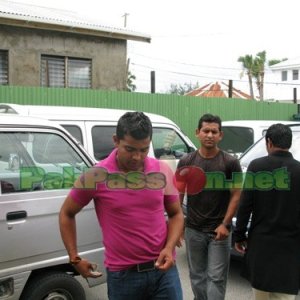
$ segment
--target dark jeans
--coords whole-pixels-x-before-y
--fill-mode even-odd
[[[113,271],[107,270],[107,276],[108,296],[110,300],[152,300],[156,299],[175,300],[183,300],[181,285],[178,272],[176,266],[174,266],[166,272],[163,272],[156,269],[151,271],[139,272],[131,270]]]

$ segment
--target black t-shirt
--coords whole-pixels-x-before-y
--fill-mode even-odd
[[[214,158],[203,158],[197,150],[181,158],[176,169],[180,169],[185,166],[193,166],[201,168],[204,171],[207,182],[204,188],[201,192],[187,196],[187,213],[186,226],[203,232],[213,232],[222,222],[226,213],[230,199],[230,188],[227,188],[226,181],[231,181],[233,172],[241,175],[241,168],[238,159],[227,153],[221,150],[218,153]],[[226,182],[222,185],[222,181]]]

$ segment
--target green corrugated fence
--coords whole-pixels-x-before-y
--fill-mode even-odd
[[[160,114],[165,116],[177,123],[196,145],[198,144],[195,138],[195,130],[200,116],[205,113],[210,113],[219,115],[223,121],[228,120],[292,120],[292,116],[297,113],[297,104],[293,104],[262,102],[248,100],[221,98],[207,98],[159,94],[132,93],[128,92],[77,89],[26,87],[0,86],[0,102],[14,103],[19,104],[46,105],[78,106],[85,107],[119,108],[120,109],[137,110]]]

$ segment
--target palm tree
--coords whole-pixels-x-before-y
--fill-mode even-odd
[[[259,93],[260,102],[261,101],[263,101],[264,97],[264,79],[265,71],[266,55],[266,51],[258,52],[254,60],[253,67],[253,76],[255,77],[257,86]]]
[[[253,76],[252,72],[253,68],[253,63],[254,63],[252,55],[244,55],[246,56],[241,56],[238,58],[238,62],[241,62],[243,65],[243,67],[246,71],[248,78],[250,90],[250,94],[252,99],[254,99],[253,84],[252,80]]]

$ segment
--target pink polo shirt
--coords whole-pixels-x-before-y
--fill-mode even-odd
[[[116,161],[116,156],[117,150],[115,149],[108,157],[97,164],[101,171],[107,171],[108,176],[102,182],[97,184],[97,188],[81,189],[73,188],[70,193],[75,202],[82,206],[86,205],[93,199],[99,223],[102,229],[103,237],[103,241],[105,248],[105,266],[114,271],[125,269],[136,264],[156,259],[165,244],[167,235],[167,225],[164,213],[164,203],[179,201],[179,196],[174,184],[174,176],[172,172],[166,164],[153,158],[147,157],[144,164],[144,173],[136,172],[124,174],[119,171]],[[121,180],[114,180],[118,174],[122,174]],[[135,180],[135,178],[142,179],[143,180]]]

